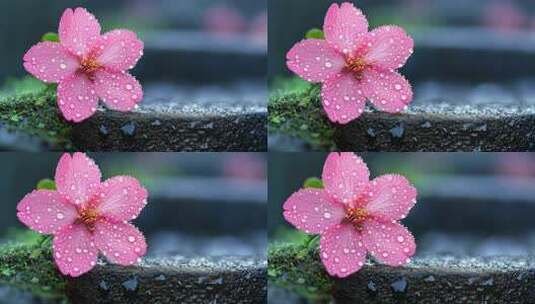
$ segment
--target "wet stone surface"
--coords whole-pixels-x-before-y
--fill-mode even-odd
[[[302,292],[304,287],[320,291],[313,297],[321,299],[327,303],[331,297],[338,303],[535,303],[535,259],[531,256],[510,256],[496,255],[485,257],[472,257],[453,254],[439,254],[421,255],[413,258],[409,264],[399,267],[386,266],[369,259],[360,271],[344,279],[334,278],[327,275],[320,260],[318,248],[302,251],[303,247],[282,245],[281,250],[270,256],[269,273],[271,279],[287,288]],[[281,293],[274,290],[275,295]]]
[[[75,146],[81,149],[92,151],[258,151],[267,150],[267,111],[265,103],[266,93],[265,87],[259,83],[237,83],[227,86],[182,86],[158,84],[145,87],[145,98],[139,108],[129,113],[122,113],[100,109],[93,117],[82,123],[74,126],[72,132],[72,140]]]
[[[339,148],[355,151],[512,151],[535,151],[535,92],[532,88],[535,80],[525,80],[508,85],[485,83],[473,86],[456,83],[421,82],[415,85],[415,99],[408,110],[396,115],[376,111],[370,108],[358,119],[346,125],[336,127],[335,140]]]
[[[367,265],[359,272],[343,280],[336,280],[334,290],[334,297],[338,303],[487,303],[533,303],[535,299],[535,260],[528,258],[496,257],[488,258],[459,258],[452,256],[435,256],[429,257],[415,258],[408,266],[396,268],[380,265]]]
[[[142,262],[139,266],[123,267],[112,265],[98,265],[95,270],[81,277],[69,280],[68,287],[68,297],[78,303],[127,303],[131,304],[140,303],[265,303],[267,291],[266,264],[265,259],[238,257],[186,258],[178,256],[164,259],[148,259]]]

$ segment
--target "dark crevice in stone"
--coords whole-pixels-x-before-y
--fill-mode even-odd
[[[124,267],[113,265],[97,265],[94,270],[78,278],[73,278],[68,281],[67,292],[70,299],[76,303],[84,304],[115,303],[119,304],[156,303],[267,303],[267,293],[266,260],[258,258],[234,257],[192,258],[176,257],[161,259],[147,259],[138,266]]]

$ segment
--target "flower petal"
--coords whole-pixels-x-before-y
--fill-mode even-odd
[[[383,175],[373,180],[370,184],[366,194],[367,204],[365,207],[368,212],[372,215],[387,221],[403,219],[407,215],[411,208],[415,205],[416,201],[417,191],[404,176],[397,175]]]
[[[103,182],[99,189],[100,204],[97,206],[101,215],[115,221],[129,221],[137,217],[146,204],[148,194],[145,188],[142,187],[137,179],[129,176],[115,176]]]
[[[90,47],[96,40],[100,36],[101,28],[99,23],[95,16],[88,12],[86,9],[79,7],[74,10],[70,9],[66,9],[60,20],[59,31],[60,43],[73,54],[82,57],[86,56],[90,51]]]
[[[381,26],[368,33],[366,37],[366,45],[368,50],[365,56],[365,61],[375,66],[377,66],[387,70],[400,68],[405,65],[407,60],[413,52],[414,44],[413,39],[401,28],[397,26],[392,26]]]
[[[369,252],[378,260],[385,264],[392,266],[399,266],[410,262],[410,258],[414,255],[416,248],[415,240],[411,233],[403,226],[396,222],[383,222],[373,221],[366,221],[363,225],[363,230],[362,235],[364,244]]]
[[[100,184],[101,173],[98,167],[93,160],[88,157],[83,153],[76,152],[72,156],[66,152],[61,158],[57,165],[55,177],[56,186],[59,193],[63,194],[70,202],[79,206],[85,203],[94,195]]]
[[[366,18],[360,9],[357,8],[351,3],[344,2],[339,6],[335,3],[331,5],[326,15],[323,27],[326,39],[330,44],[340,52],[346,54],[351,54],[360,46],[368,30],[368,23]]]
[[[119,72],[131,69],[135,66],[143,54],[144,44],[137,36],[134,32],[127,30],[114,30],[101,36],[92,47],[95,51],[95,57],[99,63],[108,69]]]
[[[413,96],[413,92],[410,83],[402,76],[398,73],[393,71],[380,71],[373,69],[367,69],[363,74],[363,78],[361,83],[364,94],[369,98],[376,108],[389,113],[398,113],[405,109],[412,100]]]
[[[322,178],[325,189],[329,194],[339,202],[346,204],[349,204],[358,198],[362,191],[366,188],[369,181],[369,171],[366,165],[360,157],[353,153],[340,153],[334,152],[329,154],[329,155],[325,162],[323,169]]]
[[[26,195],[17,206],[17,215],[20,221],[32,229],[43,234],[53,234],[62,228],[73,223],[76,219],[78,215],[75,206],[66,201],[62,195],[56,191],[46,190],[36,190]]]
[[[94,86],[98,95],[109,108],[119,111],[130,111],[134,109],[135,105],[143,99],[143,93],[142,88],[138,81],[134,77],[127,73],[117,72],[112,72],[101,70],[95,73],[95,79]]]
[[[129,223],[124,222],[114,223],[104,220],[96,223],[94,235],[95,243],[97,246],[108,259],[110,261],[122,265],[131,265],[137,262],[140,257],[145,255],[147,247],[145,239],[142,233],[135,227]]]
[[[360,270],[364,264],[366,257],[366,250],[363,244],[361,235],[352,225],[346,224],[342,224],[331,227],[321,235],[320,244],[320,253],[321,259],[328,273],[333,276],[342,277],[340,278],[346,277]]]
[[[342,73],[324,82],[322,89],[322,99],[323,107],[331,121],[342,124],[346,124],[357,118],[363,113],[365,106],[366,98],[359,82],[352,74],[346,73]]]
[[[76,72],[79,66],[78,60],[64,49],[59,43],[51,42],[40,42],[29,50],[24,56],[24,66],[27,71],[37,78],[48,83],[56,83]]]
[[[315,39],[307,39],[295,44],[287,54],[287,65],[290,70],[309,82],[322,82],[336,75],[341,72],[345,65],[345,60],[343,56],[332,48],[325,40]]]
[[[53,240],[53,247],[54,259],[62,274],[77,277],[91,270],[96,264],[98,254],[98,250],[93,241],[93,238],[91,234],[85,226],[74,224],[63,228],[56,234]]]
[[[75,73],[59,83],[57,93],[58,105],[64,117],[67,121],[80,122],[90,117],[95,113],[98,102],[98,98],[92,82],[88,79],[86,75],[78,73]]]
[[[324,190],[320,189],[302,189],[297,192],[293,193],[286,201],[283,206],[284,210],[283,214],[286,220],[299,229],[307,233],[319,234],[334,225],[341,223],[345,215],[344,207],[337,202],[333,202]]]

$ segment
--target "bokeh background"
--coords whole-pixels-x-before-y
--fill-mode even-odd
[[[370,168],[371,178],[390,173],[396,173],[406,176],[418,190],[417,204],[403,222],[415,235],[418,247],[417,255],[450,254],[463,256],[526,255],[535,253],[535,226],[532,219],[535,212],[535,154],[525,153],[362,153],[361,155]],[[271,153],[269,165],[269,187],[268,226],[270,241],[301,241],[304,235],[286,223],[282,216],[282,205],[291,194],[301,188],[304,181],[310,177],[321,177],[322,169],[327,153]]]
[[[148,204],[134,222],[147,237],[148,247],[148,256],[155,257],[177,255],[190,256],[256,256],[265,257],[266,247],[267,188],[266,173],[266,155],[261,153],[118,153],[108,154],[90,153],[100,168],[104,179],[117,175],[130,175],[139,179],[149,192]],[[35,189],[38,182],[44,178],[54,178],[55,169],[61,153],[1,153],[0,158],[0,190],[3,194],[0,206],[0,243],[31,237],[28,233],[28,229],[16,219],[16,205],[25,195]]]
[[[486,104],[491,103],[508,104],[533,102],[535,96],[533,75],[535,58],[535,2],[527,0],[475,0],[471,1],[457,0],[351,0],[366,15],[372,29],[380,25],[393,24],[402,26],[415,40],[415,51],[401,72],[412,82],[415,92],[415,104],[433,102],[437,100],[453,104]],[[269,77],[270,87],[273,91],[294,89],[303,87],[303,82],[296,80],[286,67],[285,55],[295,43],[303,39],[306,32],[313,28],[322,28],[325,14],[332,3],[344,1],[318,0],[312,1],[304,0],[269,0]]]

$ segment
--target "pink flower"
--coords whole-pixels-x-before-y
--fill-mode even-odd
[[[101,173],[94,161],[82,153],[76,153],[72,156],[66,153],[62,157],[57,166],[55,178],[57,191],[45,190],[36,190],[26,195],[17,206],[19,220],[30,228],[40,233],[54,235],[53,248],[55,262],[63,274],[75,277],[90,271],[96,265],[99,249],[111,262],[123,265],[131,265],[137,262],[146,252],[147,247],[143,234],[128,221],[135,219],[146,204],[147,192],[136,179],[128,176],[116,176],[101,183]]]
[[[136,33],[126,30],[114,30],[103,35],[100,34],[101,28],[97,19],[82,7],[74,10],[67,9],[60,20],[59,31],[60,43],[52,42],[41,42],[31,48],[24,56],[24,66],[28,72],[44,82],[51,83],[58,83],[57,100],[61,111],[66,120],[80,122],[92,116],[96,110],[99,98],[111,109],[119,111],[130,111],[143,99],[143,92],[140,83],[126,71],[134,67],[143,54],[144,43],[137,38]]]
[[[412,38],[408,36],[402,28],[395,26],[382,26],[368,33],[368,22],[362,12],[350,3],[344,3],[339,8],[338,4],[332,4],[327,13],[324,24],[325,40],[319,39],[306,39],[296,44],[287,54],[287,65],[289,69],[309,82],[319,82],[323,83],[321,96],[324,108],[332,122],[337,122],[345,124],[357,118],[363,113],[367,98],[379,109],[391,113],[397,113],[405,109],[412,100],[413,96],[412,88],[407,80],[395,70],[401,68],[412,53],[414,44]]]
[[[368,251],[379,261],[395,267],[410,262],[409,258],[414,255],[416,247],[414,238],[410,232],[397,221],[405,217],[416,202],[417,191],[404,177],[397,175],[384,175],[370,181],[368,168],[361,158],[352,153],[331,153],[326,160],[323,170],[324,189],[302,189],[290,196],[284,204],[284,218],[297,228],[307,233],[321,234],[320,245],[321,259],[329,274],[333,276],[345,277],[359,270],[364,265]]]

